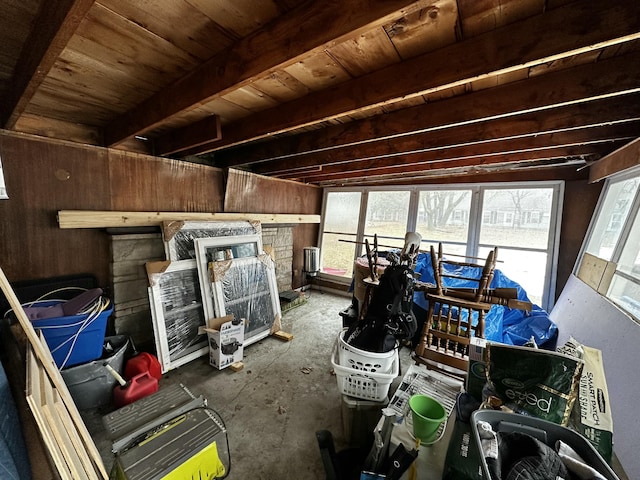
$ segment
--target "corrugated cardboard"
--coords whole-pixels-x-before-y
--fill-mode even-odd
[[[211,365],[219,369],[223,369],[234,363],[242,360],[243,356],[243,350],[245,323],[244,319],[236,321],[233,315],[226,316],[207,320],[207,327],[201,329],[201,333],[206,333],[208,337],[210,366]]]

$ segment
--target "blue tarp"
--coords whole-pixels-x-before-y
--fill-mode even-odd
[[[547,342],[555,339],[557,332],[557,326],[551,321],[547,312],[539,306],[534,304],[531,313],[494,304],[485,317],[485,339],[511,345],[522,345],[527,342],[533,337],[538,345],[542,346]],[[524,289],[517,283],[511,280],[498,269],[495,269],[490,288],[513,288],[517,289],[519,300],[530,302]],[[422,282],[435,284],[430,254],[422,253],[418,256],[415,271]],[[477,277],[481,269],[477,267],[455,267],[444,264],[446,272],[470,278]],[[477,283],[468,280],[446,277],[442,277],[443,286],[462,288],[477,288]],[[414,303],[423,309],[428,310],[428,303],[423,292],[414,292]]]

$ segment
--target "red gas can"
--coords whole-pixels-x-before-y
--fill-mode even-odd
[[[126,379],[130,379],[141,373],[148,372],[153,377],[160,380],[162,376],[161,367],[157,357],[147,352],[142,352],[129,359],[126,364],[124,374]]]
[[[130,379],[124,386],[116,385],[113,391],[113,403],[118,408],[131,403],[155,392],[158,390],[158,380],[147,372],[143,372]]]

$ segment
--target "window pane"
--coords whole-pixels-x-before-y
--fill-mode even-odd
[[[322,273],[341,276],[351,278],[353,272],[354,254],[355,244],[345,242],[339,240],[348,240],[355,241],[355,235],[335,234],[331,234],[325,233],[322,238],[321,251],[321,269]]]
[[[329,192],[327,196],[324,222],[324,231],[333,232],[356,233],[357,231],[361,193],[359,192]]]
[[[469,259],[465,257],[466,253],[466,245],[443,243],[443,255],[449,255],[453,257],[452,260],[457,261],[463,261],[475,260],[473,259]],[[434,249],[437,255],[438,245],[434,243]]]
[[[623,277],[616,273],[613,277],[607,296],[608,297],[622,308],[631,314],[637,319],[640,319],[640,283]]]
[[[612,254],[620,235],[622,228],[626,221],[640,182],[640,178],[636,177],[635,178],[619,181],[615,183],[611,183],[608,189],[593,230],[587,245],[586,251],[591,254],[608,261],[612,260]]]
[[[519,284],[526,292],[531,302],[538,305],[542,305],[542,299],[544,291],[547,260],[547,254],[544,252],[535,252],[516,250],[504,248],[498,248],[498,252],[496,268],[500,270],[511,280]],[[489,248],[484,247],[480,249],[480,257],[486,258],[489,252]],[[477,263],[483,263],[481,260]]]
[[[354,254],[356,245],[352,242],[356,240],[360,207],[361,192],[329,192],[327,196],[324,223],[324,230],[320,247],[321,255],[321,272],[351,278],[353,270]],[[347,240],[348,242],[339,240]]]
[[[640,283],[640,215],[636,215],[633,225],[621,253],[620,259],[617,266],[617,269],[627,274],[635,279]],[[640,297],[636,297],[638,301],[640,301]]]
[[[484,194],[480,240],[481,244],[496,246],[527,247],[534,249],[547,249],[553,196],[553,188],[540,188],[536,189],[506,189],[486,190]]]
[[[371,244],[374,234],[377,234],[379,246],[380,245],[402,248],[404,244],[404,240],[407,230],[407,224],[410,196],[410,191],[377,191],[370,192],[368,196],[366,220],[364,234]],[[379,250],[385,250],[385,247],[380,247]]]
[[[434,191],[420,191],[417,224],[417,232],[421,234],[424,241],[436,244],[440,241],[444,244],[451,243],[446,250],[452,253],[459,253],[453,251],[453,244],[466,245],[468,237],[468,228],[472,195],[470,190],[438,190]],[[461,254],[465,253],[463,247]]]

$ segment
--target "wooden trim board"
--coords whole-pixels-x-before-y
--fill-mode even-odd
[[[138,212],[104,211],[62,210],[57,213],[58,224],[61,229],[94,228],[136,227],[147,226],[161,226],[163,221],[223,221],[236,220],[259,221],[263,224],[286,224],[309,223],[320,223],[320,215],[300,214],[271,214],[249,213],[208,213],[186,212]]]

